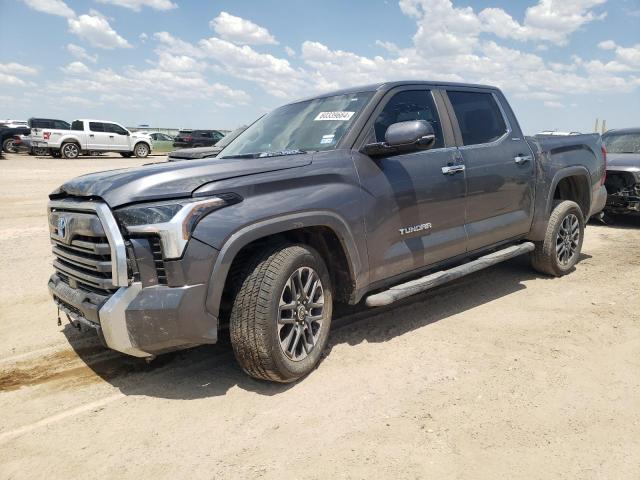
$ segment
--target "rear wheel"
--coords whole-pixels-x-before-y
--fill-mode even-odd
[[[7,153],[16,153],[17,151],[17,147],[15,146],[14,139],[12,138],[8,138],[3,141],[2,148],[2,150]]]
[[[66,143],[62,145],[60,150],[62,157],[68,159],[77,159],[81,152],[79,145],[75,143]]]
[[[133,152],[136,156],[138,158],[145,158],[149,155],[150,151],[150,150],[149,146],[145,143],[141,142],[137,144],[136,144],[134,148],[134,152]]]
[[[542,273],[554,276],[562,276],[569,272],[577,263],[581,250],[584,234],[584,217],[578,204],[572,201],[562,201],[554,208],[549,220],[544,240],[536,243],[536,247],[531,257],[533,268]]]
[[[332,311],[332,290],[329,274],[324,262],[318,253],[308,246],[297,245],[274,248],[247,266],[239,283],[239,288],[234,300],[230,320],[230,333],[235,356],[245,372],[256,378],[281,382],[295,381],[311,372],[317,365],[328,340]]]

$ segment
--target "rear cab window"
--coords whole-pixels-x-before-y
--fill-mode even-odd
[[[83,121],[79,120],[75,120],[77,121],[73,121],[71,126],[71,130],[78,131],[84,131],[84,126]]]
[[[476,145],[494,142],[507,133],[507,126],[499,106],[494,96],[488,92],[454,91],[448,90],[447,94],[451,103],[457,119],[464,145]]]

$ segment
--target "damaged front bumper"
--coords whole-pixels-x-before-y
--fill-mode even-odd
[[[135,357],[149,357],[165,352],[205,343],[216,343],[218,320],[204,310],[206,298],[207,288],[205,284],[178,287],[158,286],[143,288],[142,282],[133,282],[130,286],[120,288],[100,305],[95,305],[85,292],[71,289],[54,273],[49,282],[49,289],[57,306],[75,322],[96,330],[100,338],[107,347]]]
[[[618,214],[635,213],[640,213],[640,171],[631,171],[627,170],[623,171],[614,170],[612,171],[607,171],[607,179],[605,184],[607,189],[607,200],[605,210],[610,213]]]

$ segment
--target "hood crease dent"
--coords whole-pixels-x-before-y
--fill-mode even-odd
[[[51,198],[60,198],[66,195],[81,197],[99,197],[112,208],[132,203],[173,198],[188,197],[197,189],[208,183],[245,176],[306,166],[312,163],[312,153],[288,156],[251,159],[236,159],[210,158],[185,162],[165,162],[130,168],[93,173],[75,178],[65,183],[56,191],[51,194]]]

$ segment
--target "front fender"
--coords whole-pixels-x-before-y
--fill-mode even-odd
[[[261,238],[301,228],[321,226],[331,228],[340,240],[346,255],[351,275],[356,284],[356,293],[361,289],[365,279],[362,278],[362,272],[368,271],[368,266],[364,264],[367,260],[360,255],[354,238],[346,222],[339,216],[333,212],[321,211],[309,211],[282,216],[258,222],[241,228],[228,237],[222,247],[214,265],[209,282],[206,306],[208,312],[218,318],[221,300],[227,276],[233,261],[240,250],[250,243]]]

